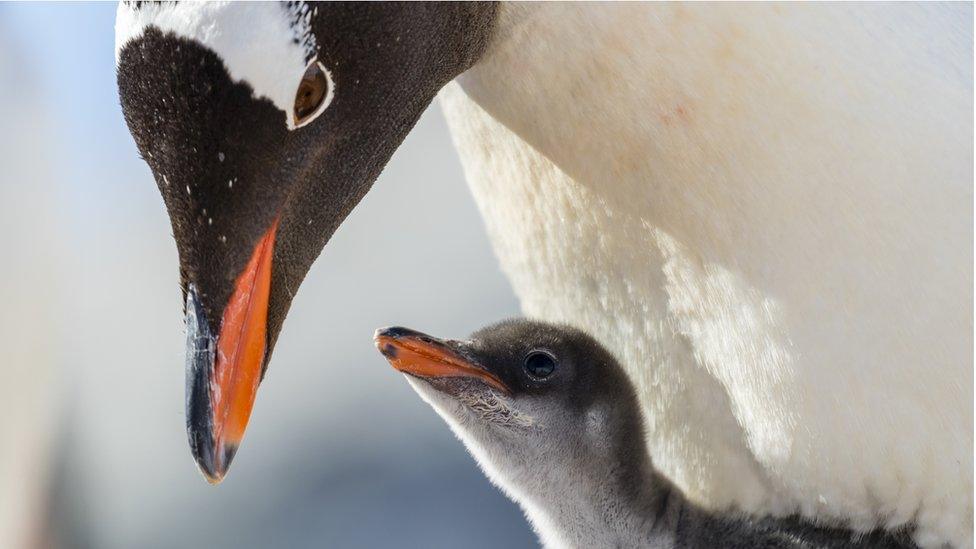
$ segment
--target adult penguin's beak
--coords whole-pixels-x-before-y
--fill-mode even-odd
[[[249,261],[236,278],[230,298],[223,310],[215,332],[208,322],[203,300],[197,287],[192,283],[188,286],[186,309],[187,342],[186,367],[186,410],[187,432],[192,453],[201,471],[209,482],[216,484],[223,479],[243,438],[254,403],[268,349],[267,324],[274,243],[278,224],[276,220],[255,245]]]

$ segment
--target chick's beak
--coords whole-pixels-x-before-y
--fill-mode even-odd
[[[418,377],[430,379],[439,378],[468,378],[478,380],[506,394],[510,394],[510,390],[502,380],[473,361],[461,355],[447,342],[407,328],[397,327],[390,327],[377,330],[374,337],[375,344],[379,350],[396,370]]]
[[[186,416],[188,437],[193,455],[201,471],[209,482],[216,484],[223,479],[243,438],[253,406],[267,352],[267,322],[274,243],[278,224],[277,219],[254,246],[251,258],[236,279],[233,291],[222,313],[218,333],[213,335],[207,319],[202,300],[195,285],[190,284],[187,294]]]

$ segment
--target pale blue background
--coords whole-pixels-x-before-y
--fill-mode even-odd
[[[0,154],[0,214],[17,227],[0,235],[6,260],[19,262],[18,275],[3,269],[0,284],[16,284],[31,296],[29,307],[51,313],[37,329],[51,353],[40,367],[52,370],[57,384],[38,398],[57,410],[53,434],[55,545],[66,547],[516,547],[536,544],[518,509],[491,486],[449,430],[372,348],[371,335],[378,325],[403,324],[448,337],[460,337],[490,321],[517,314],[517,302],[496,263],[436,102],[404,143],[370,193],[334,237],[297,295],[257,402],[248,435],[228,479],[218,489],[205,484],[188,453],[183,422],[183,331],[176,254],[165,212],[147,167],[138,157],[119,110],[114,71],[114,4],[0,4],[0,84],[5,88],[0,113],[7,146]],[[2,312],[13,323],[25,312],[14,304]],[[18,451],[17,441],[9,441],[0,451]]]

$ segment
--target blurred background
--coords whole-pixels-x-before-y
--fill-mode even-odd
[[[436,101],[408,137],[364,201],[340,228],[303,284],[289,315],[254,410],[246,440],[226,481],[218,487],[208,485],[196,469],[188,449],[184,425],[183,325],[176,252],[165,211],[149,170],[139,158],[118,106],[114,60],[114,4],[0,4],[0,373],[0,547],[130,548],[211,547],[515,547],[536,545],[519,509],[490,484],[449,430],[372,347],[372,332],[381,325],[402,324],[447,337],[460,337],[490,321],[517,314],[517,302],[496,264]]]

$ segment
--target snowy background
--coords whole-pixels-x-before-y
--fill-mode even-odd
[[[114,71],[114,4],[0,4],[0,258],[0,373],[0,546],[27,538],[61,547],[123,548],[232,547],[516,547],[536,544],[520,512],[487,481],[448,429],[372,348],[373,329],[398,323],[447,337],[460,337],[488,322],[517,314],[517,303],[494,259],[436,102],[422,118],[361,205],[340,228],[302,286],[287,319],[242,448],[226,481],[217,488],[207,485],[196,470],[187,447],[183,415],[183,326],[175,244],[148,167],[139,158],[119,110]]]

